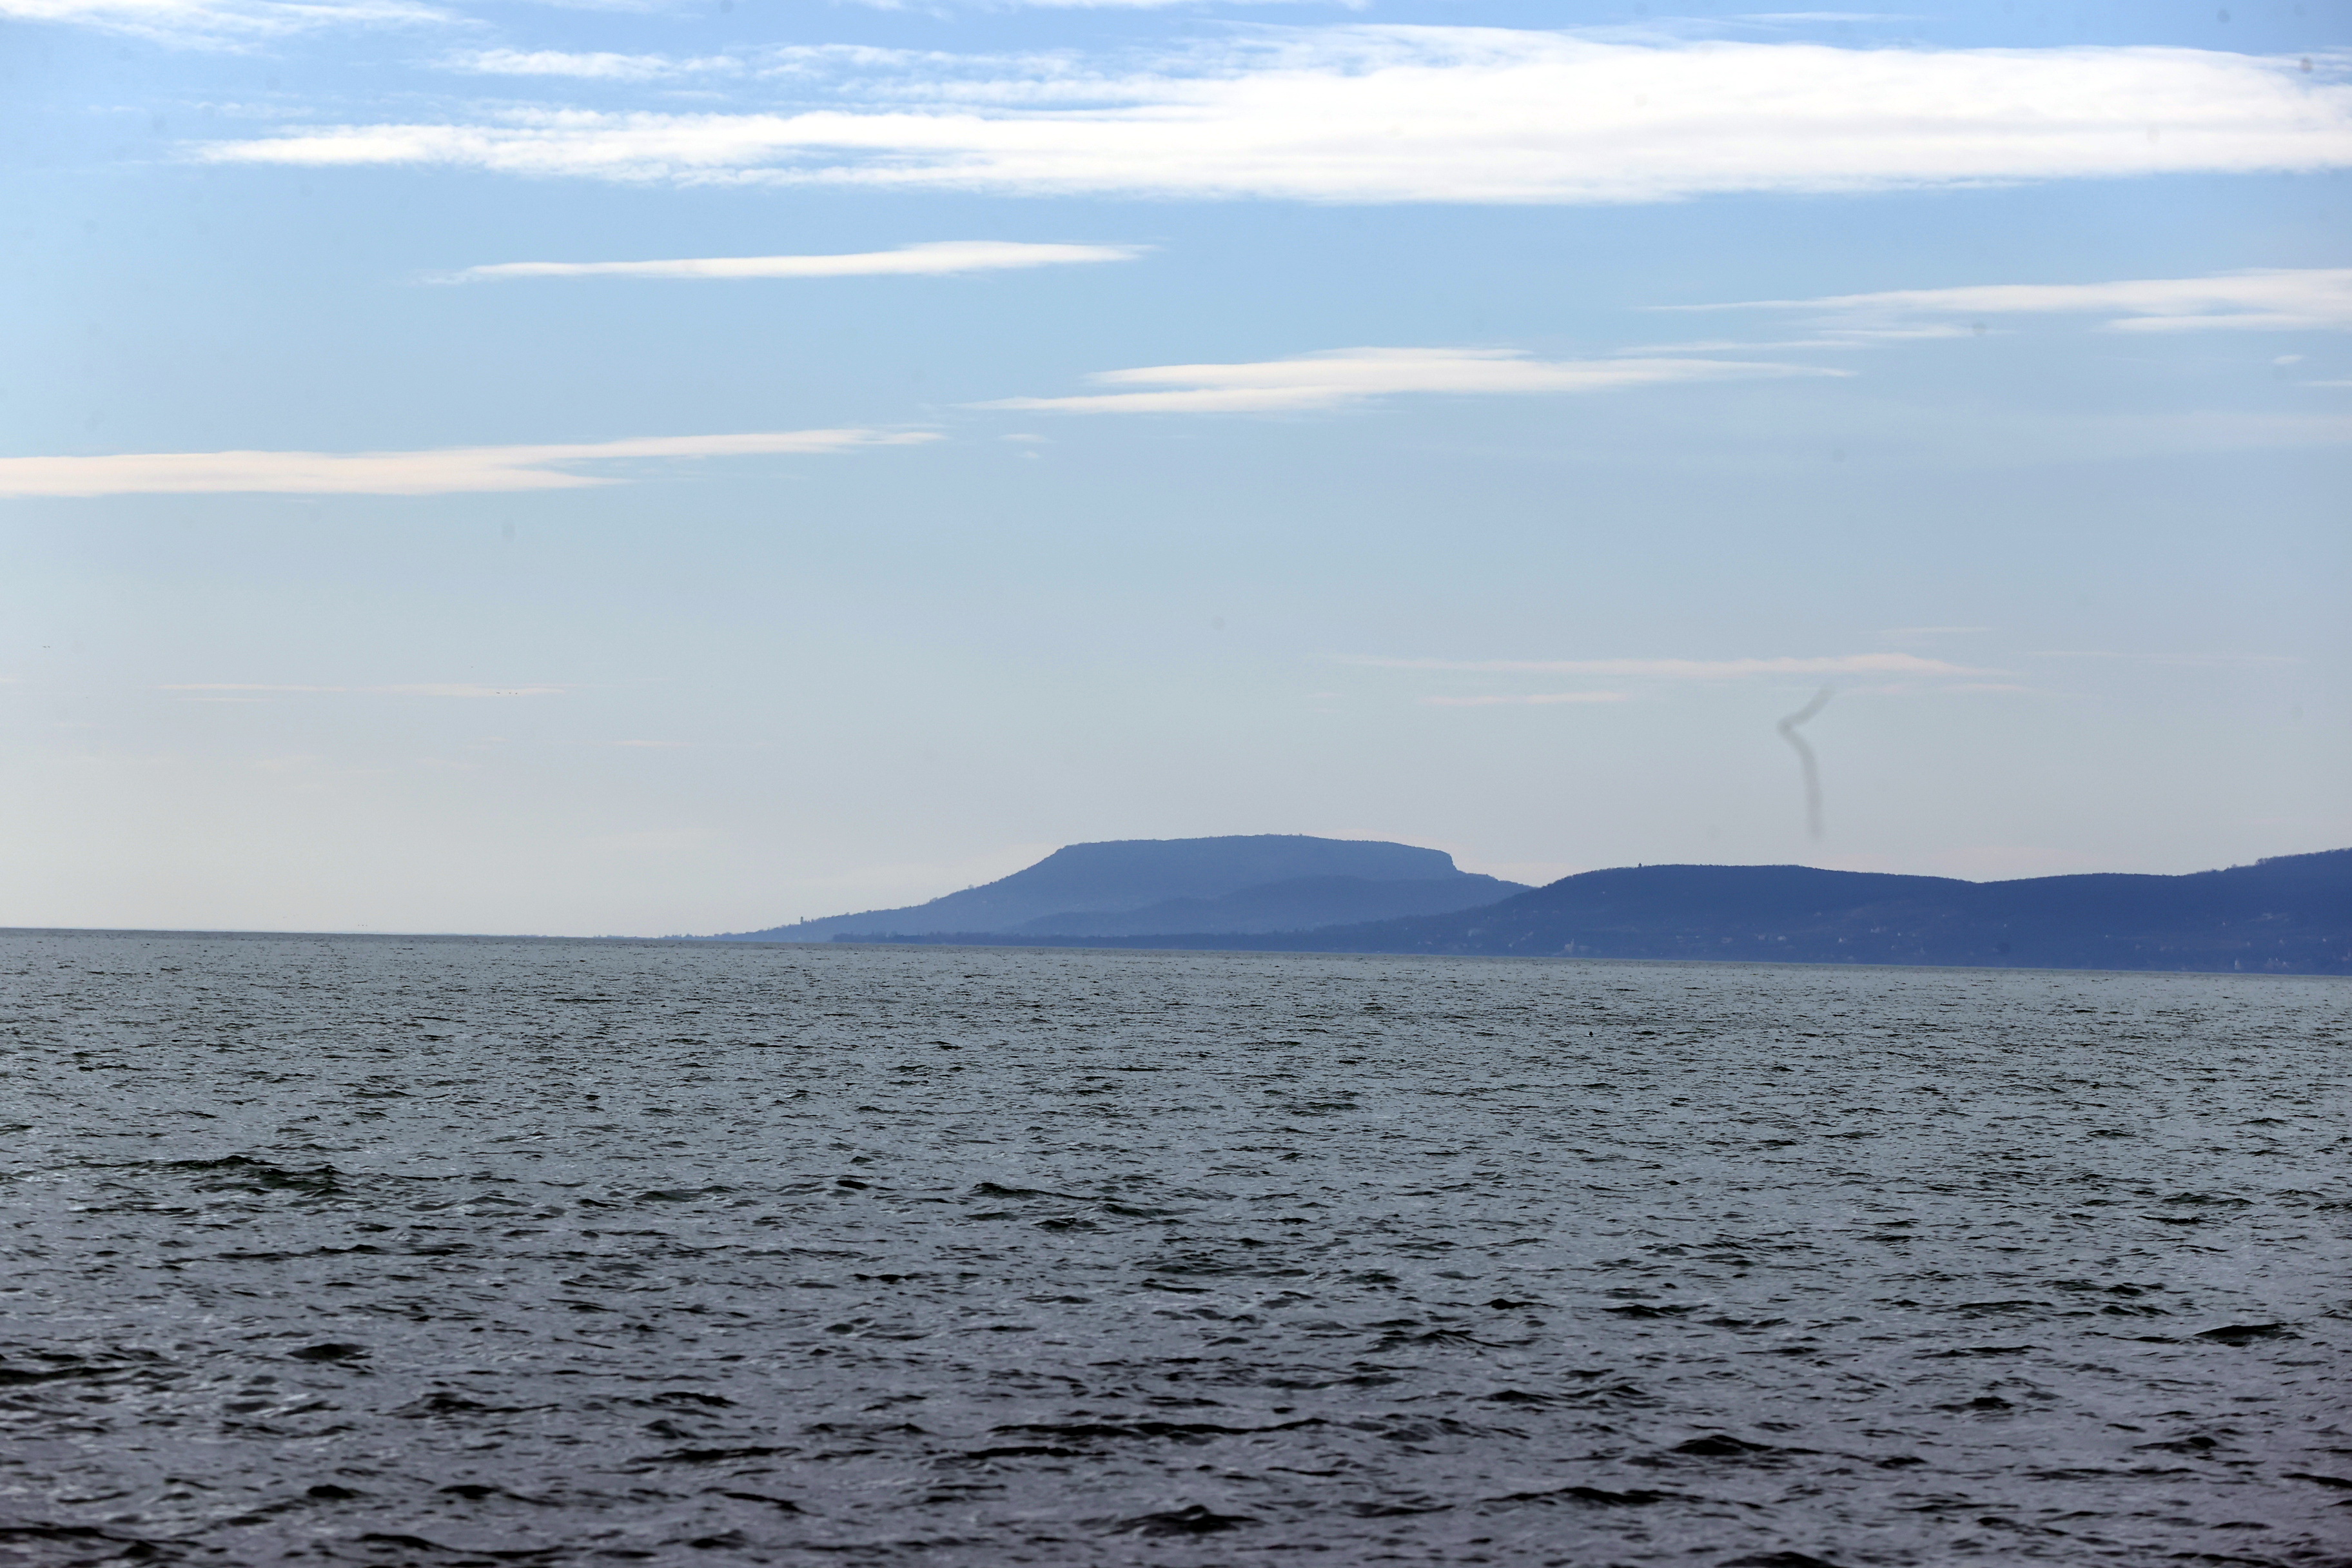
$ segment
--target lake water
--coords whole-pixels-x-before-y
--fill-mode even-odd
[[[0,1563],[1167,1564],[1805,1564],[2352,1563],[2352,984],[2323,980],[1308,956],[0,933],[5,1279],[0,1279]]]

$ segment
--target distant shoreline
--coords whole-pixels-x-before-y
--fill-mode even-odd
[[[357,942],[683,947],[808,953],[933,949],[944,952],[1087,952],[1151,957],[1313,958],[1660,967],[1763,968],[1826,972],[1920,970],[1940,973],[2032,973],[2285,981],[2352,981],[2352,972],[2320,972],[1979,963],[1927,962],[1817,961],[1792,959],[1615,956],[1596,954],[1408,952],[1297,947],[1183,946],[1097,940],[924,940],[716,942],[694,938],[478,933],[66,927],[0,927],[0,939],[50,937],[138,938],[251,942]]]

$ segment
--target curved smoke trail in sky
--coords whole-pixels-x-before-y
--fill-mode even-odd
[[[1823,835],[1822,802],[1816,756],[1808,742],[1796,732],[1798,728],[1817,715],[1834,694],[1832,688],[1824,685],[1802,708],[1779,721],[1776,727],[1782,737],[1796,750],[1801,762],[1805,794],[1809,837],[1818,841]]]

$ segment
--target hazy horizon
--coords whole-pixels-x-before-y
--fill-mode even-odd
[[[928,906],[957,892],[969,892],[989,884],[979,883],[949,889],[929,898],[912,900],[908,904],[838,910],[799,917],[739,931],[689,931],[653,933],[582,931],[572,932],[538,931],[479,931],[453,929],[400,929],[363,926],[349,928],[282,928],[92,926],[81,927],[24,925],[0,927],[0,931],[88,932],[98,934],[125,934],[271,936],[355,936],[396,938],[563,941],[672,941],[727,937],[737,938],[805,923],[824,927],[835,921],[900,909]],[[1703,867],[1709,868],[1804,869],[1806,862],[1651,862],[1624,867],[1588,868],[1587,871]],[[1539,884],[1507,884],[1512,889],[1497,896],[1497,900],[1509,898],[1586,873],[1580,870]],[[2280,858],[2292,859],[2299,856],[2266,857],[2239,866],[2203,868],[2200,870],[2235,869]],[[1950,879],[1979,884],[2010,881],[2039,880],[2038,877],[2011,879],[1991,878]],[[1391,917],[1349,915],[1337,922],[1351,926],[1362,920],[1383,920]],[[823,940],[861,941],[866,939],[851,935],[837,939],[828,936]],[[1014,870],[1030,869],[1040,862],[1033,860]],[[2102,873],[2053,873],[2056,876],[2098,875]],[[2342,853],[2338,851],[2305,851],[2302,855]],[[999,932],[993,924],[989,930],[1000,935],[1014,935],[1009,930]],[[1067,939],[1050,935],[1046,940],[1060,943]],[[1233,933],[1243,936],[1265,933],[1256,931]],[[1119,938],[1121,944],[1132,945],[1130,939]],[[1695,908],[1691,912],[1695,916],[1702,912]]]

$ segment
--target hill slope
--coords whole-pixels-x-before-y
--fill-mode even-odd
[[[1522,889],[1519,885],[1459,871],[1445,852],[1393,843],[1266,835],[1165,840],[1112,841],[1068,846],[1018,873],[913,907],[861,912],[706,940],[791,942],[925,934],[1062,931],[1103,935],[1202,929],[1202,919],[1220,931],[1273,931],[1474,907]],[[1139,922],[1124,924],[1115,917],[1140,912]],[[1194,912],[1178,920],[1169,905]]]
[[[1458,873],[1447,878],[1382,881],[1355,877],[1314,877],[1261,884],[1215,898],[1178,898],[1131,910],[1106,912],[1061,911],[1028,921],[1018,929],[1023,934],[1139,935],[1211,931],[1242,933],[1303,931],[1322,926],[1457,911],[1484,906],[1525,889],[1525,886],[1478,874]]]
[[[1090,939],[1102,945],[1307,951],[2213,971],[2352,974],[2352,849],[2266,859],[2252,866],[2178,876],[2079,875],[1989,883],[1794,867],[1654,866],[1584,873],[1470,911],[1329,926],[1301,933],[1250,936],[1213,933]]]

